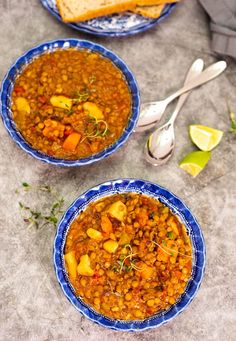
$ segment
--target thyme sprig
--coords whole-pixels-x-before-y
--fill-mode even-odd
[[[91,75],[89,78],[89,85],[93,84],[97,79],[98,78],[94,75]]]
[[[135,264],[137,260],[136,258],[135,260],[135,256],[137,256],[137,253],[133,253],[133,250],[131,245],[129,244],[125,244],[127,245],[124,245],[123,249],[127,249],[128,247],[128,255],[124,254],[121,254],[115,265],[112,268],[113,271],[116,272],[122,273],[122,271],[126,272],[130,272],[132,270],[141,271],[142,269]]]
[[[229,102],[228,100],[227,102],[227,107],[229,116],[230,124],[230,132],[232,132],[236,134],[236,120],[235,115],[231,109]]]
[[[99,120],[95,117],[91,115],[87,115],[89,116],[89,120],[88,123],[92,124],[92,128],[90,132],[88,129],[85,133],[83,139],[79,142],[82,143],[87,138],[91,139],[98,138],[102,138],[109,134],[109,131],[107,122],[104,120]]]
[[[40,229],[48,225],[56,227],[60,216],[63,212],[64,198],[60,197],[56,191],[51,187],[47,185],[39,186],[33,186],[23,181],[22,185],[22,189],[26,192],[33,190],[37,192],[44,192],[49,195],[52,196],[53,200],[48,211],[46,212],[41,212],[41,210],[32,208],[25,204],[20,201],[19,202],[20,213],[25,223],[28,224],[28,227],[35,227],[36,229]],[[19,189],[15,192],[19,194]]]
[[[69,109],[71,108],[67,105],[69,104],[65,104],[65,105],[67,109],[65,109],[67,114],[70,115],[72,115],[74,112],[73,108]]]
[[[73,99],[74,101],[79,103],[84,102],[85,102],[89,99],[90,95],[90,93],[88,89],[86,89],[82,91],[78,91],[76,94],[76,98]]]
[[[180,252],[171,248],[168,248],[166,243],[163,239],[162,244],[165,246],[163,247],[158,243],[152,240],[150,241],[157,246],[167,254],[171,256],[174,256],[174,252],[175,254],[179,254],[186,257],[192,258],[192,255],[190,256]],[[171,252],[168,252],[169,251]]]
[[[16,191],[14,192],[19,193],[22,189],[26,192],[30,190],[39,191],[50,193],[54,193],[53,192],[56,194],[55,190],[51,187],[48,185],[30,185],[30,184],[26,182],[22,182],[21,187],[21,188],[16,189]]]
[[[76,92],[75,97],[73,100],[74,102],[79,103],[86,102],[89,98],[91,94],[92,90],[89,89],[89,86],[93,84],[97,79],[95,75],[91,75],[88,80],[88,84],[84,86],[84,89]]]

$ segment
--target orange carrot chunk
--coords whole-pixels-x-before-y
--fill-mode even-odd
[[[109,235],[109,234],[113,232],[113,229],[112,224],[108,217],[105,215],[101,217],[101,227],[104,232]]]
[[[76,148],[81,138],[81,135],[78,133],[71,133],[65,140],[63,144],[63,148],[64,150],[72,152],[75,151]]]

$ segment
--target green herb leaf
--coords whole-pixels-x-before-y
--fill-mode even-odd
[[[29,188],[30,186],[28,183],[24,182],[23,181],[22,186],[25,188]]]
[[[74,101],[79,103],[84,102],[85,102],[89,99],[90,95],[90,93],[88,89],[83,90],[85,91],[79,91],[77,92],[75,97],[74,100]]]
[[[97,79],[98,78],[94,75],[91,75],[89,78],[89,85],[93,84]]]
[[[88,121],[89,129],[88,126],[85,132],[84,137],[80,142],[81,144],[86,138],[90,139],[97,138],[102,138],[111,133],[109,131],[107,122],[104,120],[99,120],[95,117],[89,114],[88,117]],[[91,125],[92,123],[92,127],[90,127]]]
[[[162,244],[165,246],[167,246],[166,241],[164,240],[162,240]]]
[[[167,235],[168,238],[173,240],[174,239],[174,235],[173,232],[168,232]]]
[[[134,257],[138,254],[134,254],[133,251],[132,246],[129,244],[127,244],[122,247],[128,249],[128,254],[120,254],[119,258],[116,262],[113,267],[117,268],[119,273],[122,273],[122,271],[129,272],[132,270],[140,271],[141,269],[135,264],[137,260]]]
[[[149,214],[149,219],[153,219],[154,218],[154,214],[156,213],[153,212]]]
[[[24,207],[24,205],[20,202],[19,201],[19,205],[22,210]]]
[[[71,110],[68,104],[65,104],[65,105],[67,109],[65,109],[65,113],[69,115],[73,114],[74,112],[74,111],[72,108]]]
[[[48,194],[48,195],[53,196],[53,201],[51,205],[51,207],[49,207],[48,214],[46,214],[38,210],[33,209],[27,206],[20,201],[19,204],[21,214],[24,222],[28,224],[29,227],[34,226],[35,226],[36,229],[41,228],[48,224],[54,226],[55,228],[57,224],[59,219],[59,215],[62,213],[63,209],[64,199],[58,196],[57,192],[47,185],[41,186],[31,186],[26,183],[25,183],[21,185],[25,188],[30,188],[35,190],[36,191],[43,191]]]
[[[112,266],[111,270],[116,273],[120,272],[119,271],[118,266],[116,264]]]
[[[232,111],[228,100],[227,103],[227,107],[229,116],[230,124],[230,132],[236,133],[236,121],[234,112]]]

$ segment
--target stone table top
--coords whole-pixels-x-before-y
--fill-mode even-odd
[[[227,97],[232,98],[232,106],[236,112],[236,63],[229,59],[229,67],[223,75],[193,92],[183,109],[176,123],[176,147],[174,155],[167,165],[160,168],[154,168],[145,162],[143,155],[143,146],[148,134],[133,134],[128,143],[116,153],[101,162],[80,168],[67,169],[49,166],[34,159],[18,148],[0,123],[0,186],[1,190],[0,225],[0,287],[1,299],[0,340],[5,341],[21,340],[54,341],[92,340],[96,341],[137,340],[194,341],[205,340],[236,340],[236,277],[236,254],[235,250],[236,234],[235,222],[236,202],[236,163],[235,147],[236,137],[228,133],[229,123],[225,101]],[[48,227],[41,230],[28,229],[19,214],[18,201],[27,199],[22,195],[15,192],[23,181],[33,184],[47,184],[56,188],[65,199],[65,207],[69,205],[77,196],[90,187],[106,180],[121,177],[133,177],[147,179],[166,187],[184,200],[196,216],[203,230],[207,249],[207,260],[205,277],[196,298],[185,311],[169,323],[157,329],[141,333],[120,333],[100,327],[82,317],[65,298],[55,278],[52,261],[52,248],[55,230]],[[133,71],[139,84],[143,101],[159,99],[163,98],[182,85],[187,69],[195,59],[201,57],[207,65],[217,60],[210,48],[210,35],[206,16],[196,0],[186,0],[181,2],[167,19],[154,29],[138,35],[124,38],[98,38],[77,32],[60,23],[49,14],[37,0],[0,0],[0,19],[0,78],[2,79],[9,66],[26,50],[41,42],[59,38],[85,38],[102,44],[120,55]],[[186,154],[194,149],[188,136],[188,126],[193,123],[208,125],[225,131],[223,140],[213,152],[212,159],[203,172],[194,179],[178,167],[178,163]],[[32,202],[36,200],[35,194],[28,193]]]

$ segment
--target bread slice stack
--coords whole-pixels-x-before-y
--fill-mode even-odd
[[[143,16],[146,17],[156,19],[154,18],[159,18],[164,8],[167,3],[172,3],[180,1],[181,0],[158,0],[160,1],[154,0],[140,0],[136,2],[138,3],[138,5],[132,12]]]
[[[132,11],[139,14],[153,18],[159,17],[166,3],[175,2],[179,0],[57,0],[57,4],[62,18],[64,22],[76,22],[83,21],[110,14],[122,12],[127,11]]]
[[[136,0],[57,0],[57,5],[59,9],[61,15],[64,22],[76,22],[88,20],[97,17],[119,12],[127,11],[136,7]]]
[[[161,5],[166,4],[168,3],[171,3],[178,2],[178,0],[138,0],[136,1],[137,5],[142,6]]]
[[[142,16],[150,18],[159,18],[165,6],[164,4],[160,5],[144,6],[138,6],[133,10],[131,11]]]

